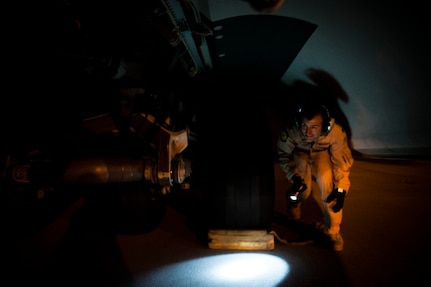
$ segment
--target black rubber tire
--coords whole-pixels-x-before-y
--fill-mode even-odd
[[[199,171],[201,178],[201,188],[206,201],[208,226],[214,229],[268,229],[271,223],[274,205],[274,161],[271,137],[266,119],[258,104],[251,101],[229,103],[229,93],[224,97],[220,98],[204,116],[199,147]],[[234,89],[232,93],[237,93]]]

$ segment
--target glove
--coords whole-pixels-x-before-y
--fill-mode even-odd
[[[346,192],[345,190],[339,188],[335,188],[329,195],[326,200],[327,203],[329,203],[333,201],[334,200],[336,200],[336,203],[333,205],[332,210],[337,213],[338,212],[343,208]]]
[[[307,186],[304,182],[304,181],[298,174],[294,174],[292,178],[292,184],[291,188],[287,191],[286,195],[289,202],[295,204],[299,202],[299,197],[298,199],[299,194],[306,190]]]
[[[306,190],[307,187],[303,179],[298,174],[294,174],[291,179],[292,179],[292,185],[291,190],[295,192],[301,193]]]

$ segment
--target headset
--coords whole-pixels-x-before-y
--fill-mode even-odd
[[[333,120],[328,110],[325,105],[314,103],[308,103],[299,105],[295,112],[294,119],[294,123],[300,130],[302,126],[302,121],[304,117],[310,119],[317,114],[321,114],[323,118],[322,130],[322,134],[325,135],[329,133],[333,124]]]

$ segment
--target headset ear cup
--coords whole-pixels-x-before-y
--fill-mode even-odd
[[[295,125],[296,125],[298,129],[301,129],[301,122],[299,118],[298,117],[295,121]]]
[[[327,128],[326,133],[329,133],[334,122],[335,121],[331,118],[329,118]]]
[[[324,133],[329,133],[330,130],[332,125],[332,119],[330,114],[329,111],[325,105],[322,105],[322,110],[323,108],[326,118],[325,120],[324,120],[326,128],[326,132],[325,130]]]

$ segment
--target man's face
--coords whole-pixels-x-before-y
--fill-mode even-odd
[[[315,141],[320,135],[321,137],[322,131],[323,119],[321,114],[316,114],[312,119],[308,119],[304,118],[303,119],[301,127],[302,132],[306,139],[306,141],[310,143]]]

